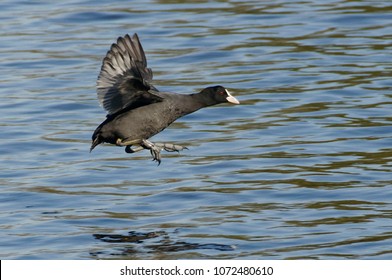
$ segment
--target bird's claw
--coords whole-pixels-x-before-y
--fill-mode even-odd
[[[161,162],[161,156],[160,152],[163,150],[167,151],[168,152],[179,152],[185,149],[189,149],[186,147],[174,144],[166,143],[154,143],[153,146],[154,147],[150,149],[150,151],[153,157],[153,161],[157,161],[159,166]]]
[[[132,145],[135,144],[135,141],[131,141],[125,142],[117,141],[118,145],[127,145],[125,149],[126,153],[133,153],[146,149],[150,150],[153,159],[151,160],[158,162],[159,166],[161,162],[161,151],[164,150],[170,152],[179,152],[185,149],[189,149],[187,147],[179,145],[168,143],[154,143],[148,140],[144,139],[143,139],[137,144],[140,146],[133,148],[132,149]]]
[[[147,140],[143,140],[141,144],[142,147],[146,149],[149,149],[151,154],[153,158],[153,161],[157,161],[158,163],[159,166],[161,162],[161,156],[160,152],[162,149],[161,147],[156,145],[153,143]]]
[[[153,158],[153,161],[157,161],[158,162],[158,166],[160,165],[161,161],[161,157],[160,150],[155,148],[151,148],[153,149],[150,149],[150,152]]]

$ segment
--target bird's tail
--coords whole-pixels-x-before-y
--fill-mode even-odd
[[[90,154],[91,152],[95,147],[103,142],[100,136],[99,130],[100,132],[100,127],[98,127],[94,133],[92,137],[92,144],[90,148]]]
[[[102,142],[99,137],[96,137],[93,141],[91,146],[90,149],[90,154],[91,152],[95,147],[101,143],[102,143]]]

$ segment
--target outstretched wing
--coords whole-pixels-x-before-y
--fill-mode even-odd
[[[162,98],[155,94],[159,91],[151,84],[153,75],[151,69],[147,67],[147,60],[137,34],[134,34],[132,39],[128,34],[123,37],[119,37],[116,43],[113,44],[103,60],[103,62],[97,82],[97,93],[99,102],[110,115],[114,114],[125,108],[134,108],[157,102],[162,101]]]

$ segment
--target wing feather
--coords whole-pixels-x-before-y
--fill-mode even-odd
[[[112,44],[103,61],[100,73],[97,82],[97,93],[99,102],[110,116],[126,108],[134,108],[157,102],[162,101],[162,97],[158,96],[158,90],[151,84],[153,76],[152,70],[147,67],[147,60],[143,49],[137,34],[134,34],[132,38],[127,34],[123,37],[119,37],[116,43]]]

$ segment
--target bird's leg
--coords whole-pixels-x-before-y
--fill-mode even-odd
[[[119,138],[118,138],[116,142],[116,145],[119,146],[126,146],[125,151],[127,153],[133,153],[138,152],[145,149],[144,147],[140,146],[141,141],[140,139],[132,140],[123,140]],[[139,145],[135,148],[132,148],[132,145]]]
[[[172,152],[178,152],[188,148],[184,146],[168,143],[154,143],[155,145],[156,146],[162,150],[163,148],[165,151]]]
[[[125,151],[125,152],[129,153],[133,153],[138,152],[144,149],[149,149],[154,161],[158,161],[158,166],[161,162],[161,156],[160,152],[163,150],[170,152],[178,152],[188,148],[186,148],[186,147],[174,144],[168,143],[154,143],[148,140],[144,139],[127,140],[117,139],[116,144],[116,145],[121,146],[126,146]],[[138,146],[134,148],[131,147],[134,145]]]
[[[125,146],[140,145],[140,144],[142,140],[143,139],[136,139],[130,140],[122,139],[118,138],[116,141],[116,145],[119,146]]]
[[[170,152],[178,152],[182,150],[187,148],[182,146],[169,143],[154,143],[147,140],[142,140],[141,146],[145,148],[146,149],[150,149],[151,154],[153,157],[153,161],[157,161],[159,166],[161,161],[161,157],[160,152],[163,150]]]
[[[141,146],[137,146],[136,148],[130,148],[132,147],[128,145],[127,147],[126,145],[125,152],[128,153],[133,153],[141,151],[145,149],[145,148]]]

